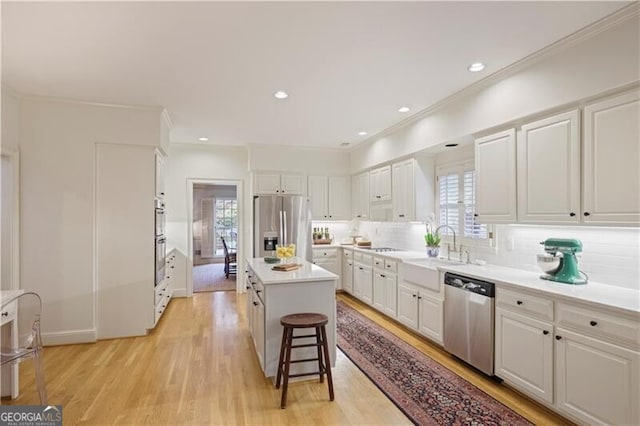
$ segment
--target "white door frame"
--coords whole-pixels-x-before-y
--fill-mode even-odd
[[[20,197],[20,163],[19,150],[2,147],[0,151],[2,157],[7,157],[12,167],[12,194],[11,194],[13,206],[12,213],[11,244],[11,253],[1,253],[2,257],[10,256],[11,269],[11,283],[9,288],[13,290],[20,288]]]
[[[237,212],[238,218],[238,237],[236,253],[238,266],[237,271],[242,271],[240,265],[244,265],[244,254],[245,248],[241,237],[243,229],[244,205],[244,197],[243,184],[242,180],[230,179],[217,179],[213,178],[209,179],[187,178],[186,202],[187,208],[187,228],[188,244],[186,280],[186,297],[193,297],[193,188],[194,184],[219,185],[231,185],[236,186]],[[245,288],[242,285],[241,273],[237,272],[236,281],[236,292],[243,293]]]

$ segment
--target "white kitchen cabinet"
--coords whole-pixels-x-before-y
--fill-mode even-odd
[[[397,277],[397,262],[389,259],[373,257],[373,306],[381,312],[393,318],[397,318],[397,294],[398,290]]]
[[[158,152],[156,152],[155,157],[155,194],[156,198],[163,199],[165,198],[166,184],[166,163],[163,156]]]
[[[371,264],[371,256],[366,255],[362,255],[361,260],[357,260],[354,264],[353,280],[354,292],[354,296],[358,298],[369,305],[373,305],[373,272]]]
[[[495,315],[495,374],[519,389],[553,405],[553,324],[537,320],[500,308],[496,308]]]
[[[370,183],[369,175],[368,171],[352,177],[352,218],[365,220],[369,218],[369,205]]]
[[[561,412],[586,424],[636,425],[640,423],[639,407],[640,395],[639,389],[640,365],[640,353],[611,343],[596,339],[558,327],[556,331],[556,382],[557,396],[556,406]]]
[[[306,195],[307,181],[306,176],[295,174],[283,174],[275,172],[256,172],[254,179],[254,193],[259,194],[293,195]]]
[[[254,345],[259,362],[262,368],[264,369],[265,354],[265,307],[263,302],[254,288],[250,294],[251,300],[252,320],[251,329]]]
[[[406,325],[416,330],[430,339],[440,344],[443,342],[443,300],[434,297],[434,293],[424,288],[403,281],[398,284],[398,312],[397,319]]]
[[[587,105],[584,109],[583,152],[583,223],[609,226],[624,225],[637,226],[640,222],[640,168],[637,162],[640,157],[640,126],[638,125],[640,113],[640,92],[636,89],[631,92]]]
[[[343,249],[342,271],[341,278],[341,286],[343,290],[350,294],[354,294],[353,284],[354,268],[353,251],[348,249]]]
[[[341,263],[341,258],[338,253],[339,249],[335,248],[313,247],[312,251],[313,263],[337,275],[340,277],[342,268]],[[341,280],[339,278],[336,282],[336,290],[341,289]]]
[[[308,176],[308,194],[311,200],[312,212],[313,219],[320,220],[346,220],[350,218],[351,207],[349,177],[343,176]]]
[[[391,171],[391,166],[389,165],[369,171],[370,185],[370,202],[389,201],[392,199]]]
[[[415,195],[414,160],[410,159],[399,163],[392,164],[392,186],[393,208],[393,221],[408,221],[415,220]]]
[[[504,131],[475,140],[476,201],[475,207],[478,223],[516,223],[516,149],[515,128]]]
[[[518,221],[524,223],[579,223],[581,218],[580,209],[580,153],[579,112],[575,110],[523,125],[517,141],[517,169]]]

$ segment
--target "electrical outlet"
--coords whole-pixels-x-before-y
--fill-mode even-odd
[[[505,247],[507,251],[513,251],[515,247],[515,242],[513,237],[512,236],[508,236],[510,237],[507,237],[505,243]]]

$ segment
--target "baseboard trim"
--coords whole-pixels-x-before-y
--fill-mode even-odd
[[[97,340],[97,329],[87,329],[85,330],[78,330],[62,332],[46,333],[42,333],[43,346],[50,346],[85,343],[95,343]]]
[[[172,297],[176,297],[180,298],[183,297],[187,297],[187,293],[186,288],[183,288],[179,289],[174,289],[172,292]]]

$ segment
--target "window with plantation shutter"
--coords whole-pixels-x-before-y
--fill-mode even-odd
[[[472,245],[483,245],[490,246],[492,242],[492,233],[487,225],[477,223],[475,216],[475,173],[472,162],[450,166],[438,168],[437,174],[438,196],[439,203],[437,225],[448,225],[454,229],[458,240],[461,244]],[[452,241],[452,232],[447,228],[441,228],[439,234],[447,241]]]

